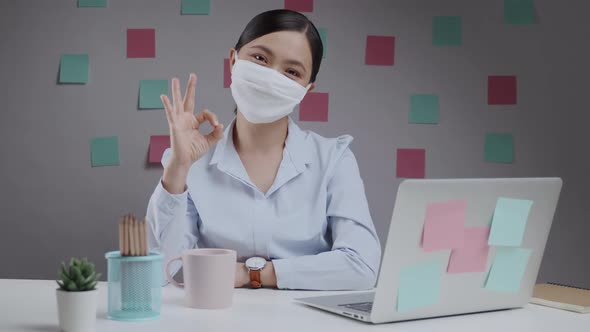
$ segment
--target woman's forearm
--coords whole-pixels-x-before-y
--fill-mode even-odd
[[[162,184],[167,191],[172,194],[180,194],[184,192],[186,188],[186,181],[188,173],[190,166],[181,165],[177,165],[172,159],[169,164],[165,167],[162,180]]]

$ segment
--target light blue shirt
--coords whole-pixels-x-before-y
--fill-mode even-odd
[[[274,183],[264,194],[250,179],[233,144],[232,134],[235,118],[225,130],[223,138],[203,156],[191,166],[186,183],[186,191],[180,194],[171,194],[165,190],[160,179],[149,201],[146,215],[150,225],[149,248],[160,251],[164,256],[163,265],[186,249],[197,248],[224,248],[236,250],[240,263],[253,256],[259,256],[273,261],[278,289],[338,290],[372,289],[375,285],[381,258],[381,247],[370,214],[364,187],[355,157],[349,147],[353,137],[347,134],[334,138],[325,138],[311,131],[303,130],[289,117],[288,132],[281,162]],[[162,163],[165,167],[171,151],[169,147],[163,154]],[[175,275],[180,268],[180,261],[171,265],[171,272]]]

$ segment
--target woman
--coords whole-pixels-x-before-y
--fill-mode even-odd
[[[229,54],[232,78],[231,93],[237,105],[237,114],[225,130],[215,114],[207,109],[193,115],[197,76],[191,73],[185,95],[182,100],[178,78],[172,78],[172,101],[165,95],[161,96],[166,112],[171,134],[171,147],[163,154],[164,173],[149,201],[147,218],[150,224],[150,248],[161,251],[167,260],[187,249],[198,247],[234,248],[238,254],[235,287],[274,287],[284,289],[344,290],[374,288],[381,257],[381,248],[370,214],[356,160],[349,147],[352,137],[347,134],[336,138],[327,138],[299,128],[288,115],[307,93],[314,89],[323,51],[320,37],[314,25],[302,13],[286,10],[273,10],[259,14],[250,21]],[[207,121],[215,128],[205,136],[197,129]],[[172,265],[174,273],[181,267]]]

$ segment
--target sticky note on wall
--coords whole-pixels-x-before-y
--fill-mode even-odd
[[[155,58],[155,29],[127,29],[127,58]]]
[[[439,121],[439,100],[437,95],[423,94],[414,94],[410,96],[409,124],[437,124]]]
[[[299,121],[320,121],[324,122],[328,121],[329,101],[329,93],[312,92],[307,94],[301,102],[299,108]]]
[[[163,156],[163,152],[168,148],[169,148],[171,144],[169,135],[154,135],[150,137],[149,150],[149,163],[160,164]]]
[[[424,251],[428,252],[456,248],[464,247],[464,229],[466,214],[466,210],[467,204],[465,200],[450,200],[452,201],[437,202],[429,203],[426,208],[422,241],[422,247]]]
[[[485,272],[486,270],[489,251],[488,239],[490,230],[490,226],[484,226],[482,227],[468,227],[464,228],[464,245],[460,248],[456,248],[451,251],[447,272],[450,273]]]
[[[401,178],[425,178],[425,149],[397,149],[396,166],[396,177]]]
[[[78,4],[77,4],[79,8],[90,7],[107,7],[107,0],[78,0]]]
[[[398,291],[397,304],[397,312],[404,312],[423,307],[429,306],[439,302],[440,293],[441,277],[443,266],[442,262],[438,259],[434,259],[405,267],[400,270]]]
[[[303,12],[312,12],[313,10],[314,1],[312,0],[285,0],[284,3],[284,8],[296,11]]]
[[[140,80],[139,97],[139,109],[163,109],[164,107],[160,98],[161,93],[162,94],[168,95],[168,80]]]
[[[524,199],[520,199],[500,197],[497,201],[495,209],[492,218],[491,228],[488,243],[489,245],[504,246],[521,246],[533,201]]]
[[[392,66],[394,65],[395,51],[395,37],[391,36],[367,36],[366,43],[365,57],[365,61],[366,65],[373,65]]]
[[[322,42],[323,50],[322,58],[326,58],[327,46],[327,29],[325,28],[318,28],[318,32],[320,36]]]
[[[432,44],[436,46],[458,46],[462,44],[462,20],[460,16],[434,16],[432,22]]]
[[[89,65],[89,58],[88,54],[63,54],[60,59],[59,78],[59,83],[87,83],[88,79]]]
[[[515,105],[517,102],[517,80],[516,76],[512,75],[507,75],[503,76],[488,76],[488,105]]]
[[[224,88],[229,88],[231,85],[231,71],[230,60],[229,58],[225,58],[224,61],[224,73],[223,84]]]
[[[529,249],[514,247],[498,247],[496,250],[496,254],[485,283],[485,289],[493,291],[504,292],[518,292],[521,287],[521,282],[525,272],[532,251]]]
[[[91,156],[91,167],[104,166],[116,166],[120,164],[119,157],[119,150],[118,139],[117,135],[112,137],[100,137],[94,138],[90,140]]]
[[[504,22],[507,24],[535,24],[535,9],[534,0],[504,0]]]
[[[514,158],[514,142],[513,135],[508,133],[486,133],[485,137],[484,148],[484,160],[488,162],[505,163],[512,163]]]
[[[210,0],[182,0],[181,5],[181,15],[209,15],[210,11]]]

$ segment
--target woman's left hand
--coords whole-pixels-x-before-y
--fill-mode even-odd
[[[244,263],[236,263],[236,269],[234,287],[236,288],[240,288],[244,287],[248,285],[250,281],[249,275],[246,267]]]

